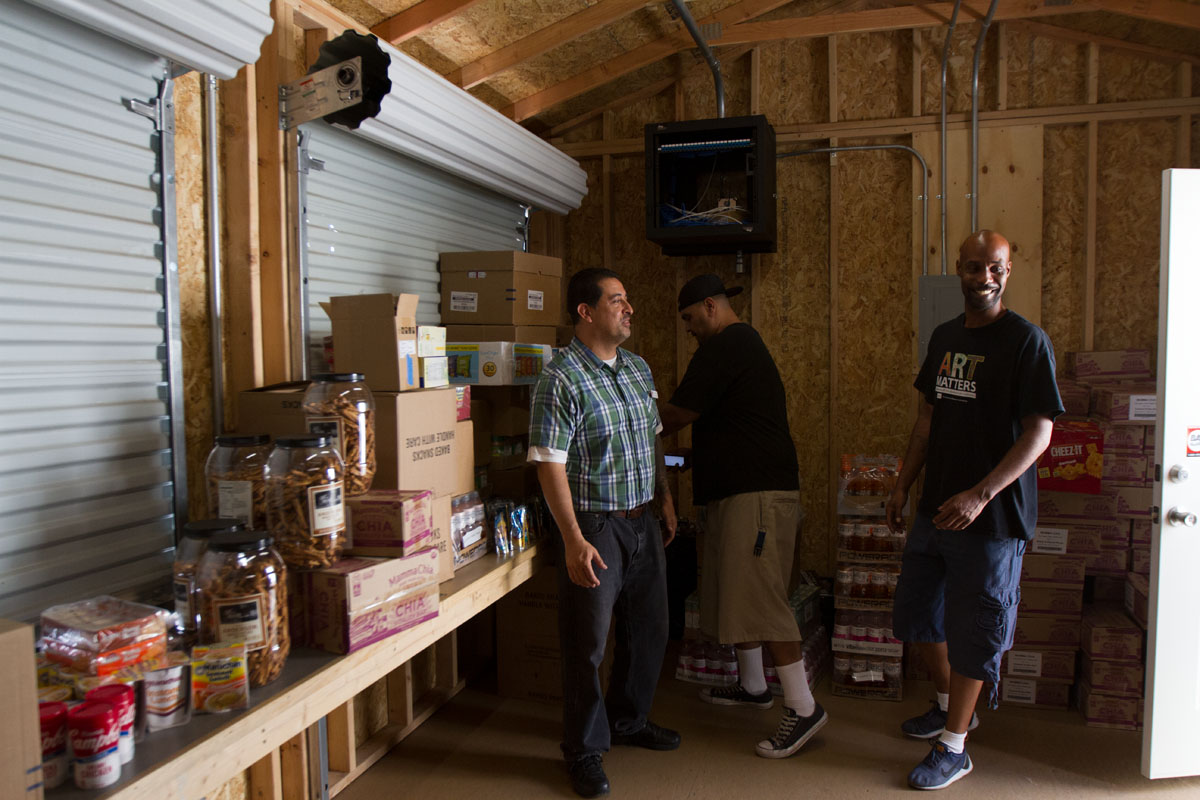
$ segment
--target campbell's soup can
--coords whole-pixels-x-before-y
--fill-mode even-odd
[[[107,787],[116,782],[120,776],[121,766],[119,751],[120,725],[118,713],[111,704],[92,701],[86,701],[68,710],[68,729],[75,786],[87,790]]]
[[[136,710],[136,701],[133,687],[125,684],[111,684],[93,689],[87,693],[86,700],[110,704],[117,711],[120,728],[120,732],[118,749],[121,765],[132,761],[135,749],[133,732]]]
[[[67,730],[68,708],[66,702],[40,702],[39,707],[40,725],[42,744],[42,769],[44,786],[48,789],[60,786],[67,777],[69,762],[67,750]]]

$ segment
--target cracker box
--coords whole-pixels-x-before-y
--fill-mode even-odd
[[[1037,465],[1038,487],[1040,491],[1071,492],[1097,494],[1101,492],[1101,479],[1104,465],[1103,438],[1098,426],[1090,422],[1076,421],[1055,421],[1050,444],[1039,458]]]

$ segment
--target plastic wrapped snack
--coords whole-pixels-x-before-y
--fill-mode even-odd
[[[161,609],[108,596],[101,596],[93,599],[48,608],[41,616],[43,650],[48,660],[85,674],[105,676],[147,660],[161,658],[165,655],[169,614]]]

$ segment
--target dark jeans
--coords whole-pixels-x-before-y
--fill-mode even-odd
[[[634,520],[578,511],[576,516],[585,539],[595,547],[608,570],[593,566],[600,584],[597,588],[583,588],[571,582],[564,563],[562,539],[558,538],[559,625],[562,654],[563,702],[563,752],[567,762],[609,750],[611,733],[633,734],[645,726],[660,673],[668,632],[664,549],[657,521],[650,512]],[[603,697],[598,669],[604,657],[610,624],[616,618],[613,670],[607,695]]]

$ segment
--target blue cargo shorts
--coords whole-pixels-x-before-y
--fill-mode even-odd
[[[1020,594],[1019,582],[1026,540],[964,531],[938,530],[929,515],[918,514],[907,539],[894,601],[893,618],[894,635],[905,642],[946,642],[951,670],[966,677],[990,684],[989,705],[994,707],[997,703],[1001,655],[1012,646]]]

